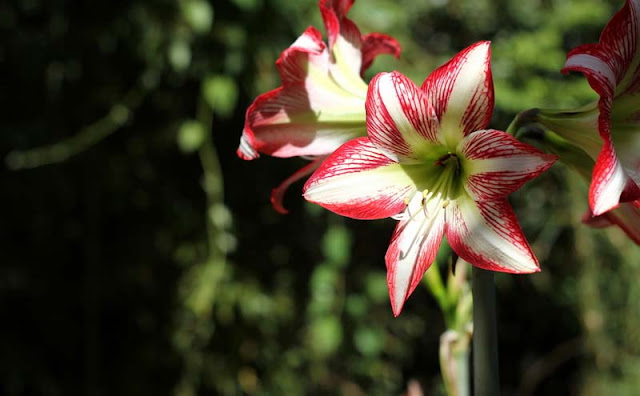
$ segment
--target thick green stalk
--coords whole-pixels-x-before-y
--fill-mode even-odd
[[[473,340],[474,396],[496,396],[500,395],[499,381],[498,358],[497,331],[496,327],[495,290],[493,279],[493,272],[473,267],[472,272],[473,318],[474,327]]]

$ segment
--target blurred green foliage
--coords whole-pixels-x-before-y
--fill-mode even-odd
[[[255,96],[280,85],[274,63],[280,53],[310,24],[322,28],[316,1],[254,0],[137,0],[126,2],[81,2],[28,0],[0,4],[0,68],[8,79],[2,98],[2,154],[9,169],[3,170],[3,263],[0,269],[0,301],[5,319],[0,334],[0,393],[9,395],[128,394],[178,395],[301,394],[387,395],[403,393],[409,380],[418,379],[427,394],[444,394],[438,370],[438,338],[445,328],[442,312],[425,288],[418,288],[399,317],[393,319],[387,296],[384,255],[395,221],[359,222],[343,219],[303,202],[295,185],[285,199],[292,213],[281,217],[268,205],[269,190],[306,162],[299,159],[244,162],[235,157],[245,110]],[[637,393],[640,359],[639,250],[617,230],[591,230],[578,223],[587,203],[585,185],[560,164],[512,196],[512,202],[544,270],[532,276],[497,275],[501,373],[505,394],[604,394],[631,395]],[[397,69],[419,82],[455,52],[478,40],[492,40],[496,109],[491,127],[505,129],[516,112],[533,107],[573,107],[595,98],[583,77],[559,75],[567,49],[593,41],[623,0],[429,0],[358,0],[350,15],[364,33],[376,31],[392,34],[405,48],[400,60],[382,56],[367,74]]]

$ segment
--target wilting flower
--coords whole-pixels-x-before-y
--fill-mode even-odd
[[[244,128],[237,154],[247,160],[258,158],[260,153],[281,157],[303,156],[315,160],[291,176],[272,192],[272,203],[279,212],[286,212],[282,205],[282,198],[288,186],[295,181],[313,172],[325,157],[346,141],[356,137],[366,135],[364,102],[366,97],[367,85],[361,76],[378,54],[388,53],[399,57],[400,47],[394,39],[384,34],[374,33],[363,36],[355,24],[345,16],[355,0],[319,0],[319,6],[328,37],[328,45],[323,42],[321,33],[315,27],[310,27],[284,52],[276,62],[283,86],[259,96],[247,110]]]
[[[529,273],[538,271],[539,267],[507,200],[507,195],[548,168],[555,160],[555,156],[547,155],[501,131],[486,129],[493,110],[494,98],[490,64],[490,42],[480,42],[465,49],[430,75],[420,88],[398,72],[378,74],[370,83],[366,104],[368,137],[357,138],[345,144],[327,158],[304,186],[305,198],[339,214],[358,219],[377,219],[391,216],[399,220],[386,255],[391,304],[395,315],[399,314],[404,303],[434,260],[443,236],[460,257],[481,268],[512,273]]]
[[[537,121],[566,140],[584,150],[595,162],[592,170],[589,197],[590,212],[585,215],[585,223],[597,226],[618,224],[636,243],[640,243],[640,71],[640,2],[636,0],[627,0],[624,6],[610,21],[602,32],[599,43],[582,45],[569,52],[563,72],[575,71],[583,73],[591,86],[600,97],[598,101],[575,110],[561,111],[541,110],[537,116]]]

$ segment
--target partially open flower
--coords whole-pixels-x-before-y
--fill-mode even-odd
[[[444,234],[455,252],[466,261],[484,269],[516,273],[530,273],[540,270],[507,199],[508,195],[552,165],[556,157],[547,155],[501,131],[486,129],[493,111],[494,97],[490,65],[490,42],[480,42],[465,49],[430,75],[420,88],[398,72],[378,74],[370,83],[366,104],[368,137],[357,138],[343,145],[325,161],[307,182],[304,188],[305,198],[339,214],[358,219],[374,219],[393,217],[400,220],[386,255],[390,298],[394,314],[399,315],[403,305],[434,260]]]
[[[577,71],[585,75],[590,85],[600,97],[598,101],[577,109],[560,111],[552,110],[540,110],[537,116],[537,122],[583,150],[593,159],[589,197],[590,212],[585,215],[585,223],[601,226],[609,224],[619,225],[636,243],[640,242],[640,145],[640,0],[627,0],[624,6],[609,22],[602,32],[599,43],[582,45],[569,52],[563,72]]]
[[[384,34],[374,33],[363,36],[355,24],[345,16],[355,0],[319,0],[319,6],[328,37],[328,45],[323,42],[321,33],[315,27],[309,27],[289,48],[284,51],[276,63],[283,86],[259,96],[247,110],[244,128],[237,154],[247,160],[258,158],[260,153],[281,157],[301,156],[314,159],[312,163],[295,173],[272,192],[272,203],[279,212],[286,212],[282,205],[282,198],[288,186],[293,182],[313,172],[325,157],[346,141],[366,134],[364,105],[368,85],[362,80],[362,73],[371,65],[376,55],[385,53],[399,56],[400,48],[394,39]]]
[[[599,215],[615,207],[621,202],[640,200],[640,94],[640,73],[638,69],[640,61],[640,2],[636,0],[627,0],[625,6],[612,18],[603,31],[599,43],[582,45],[572,50],[568,55],[563,72],[576,71],[583,73],[591,86],[600,96],[599,101],[575,110],[558,112],[542,111],[539,117],[539,121],[564,138],[579,146],[596,161],[593,171],[589,200],[593,215]]]

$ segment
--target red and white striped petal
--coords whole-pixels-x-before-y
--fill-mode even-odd
[[[621,202],[635,201],[640,198],[640,189],[636,183],[627,173],[619,161],[612,143],[610,135],[603,137],[604,143],[603,148],[598,157],[594,166],[591,183],[589,191],[589,202],[592,212],[597,216],[616,207]]]
[[[387,157],[374,146],[368,138],[358,138],[346,143],[326,159],[315,173],[307,181],[303,189],[303,195],[309,201],[320,205],[338,214],[348,217],[359,219],[377,219],[389,217],[397,214],[405,208],[405,198],[413,195],[416,190],[414,182],[406,173],[401,165]]]
[[[419,153],[423,153],[429,150],[434,143],[440,145],[438,133],[439,132],[438,123],[434,109],[426,96],[413,82],[403,75],[397,72],[390,73],[380,73],[374,77],[370,83],[366,101],[367,131],[372,142],[381,150],[391,158],[398,159],[415,158]]]
[[[590,211],[587,211],[583,217],[582,221],[588,225],[597,228],[601,228],[616,225],[622,229],[632,241],[633,241],[640,246],[640,199],[639,201],[622,203],[620,206],[605,213],[599,216],[593,216]]]
[[[530,145],[520,142],[510,135],[498,130],[484,130],[474,132],[466,136],[460,143],[457,150],[461,155],[462,166],[464,174],[467,178],[465,189],[475,201],[495,200],[503,198],[520,188],[525,182],[536,177],[541,173],[547,170],[556,160],[557,156],[545,154]]]
[[[395,39],[385,34],[379,33],[370,33],[362,36],[362,63],[360,72],[361,76],[372,64],[376,56],[383,54],[388,54],[392,55],[396,58],[400,57],[401,47]]]
[[[576,48],[569,52],[563,72],[576,71],[584,73],[592,87],[602,96],[612,96],[615,88],[615,95],[622,95],[626,93],[637,92],[639,86],[637,66],[640,62],[639,40],[640,28],[640,3],[636,0],[627,0],[623,7],[609,22],[603,30],[598,44],[587,44]]]
[[[446,207],[446,219],[445,232],[448,242],[452,248],[461,258],[478,267],[493,271],[513,273],[531,273],[539,271],[539,265],[528,244],[512,209],[506,200],[475,202],[470,198],[463,195]]]
[[[276,211],[282,214],[287,214],[288,210],[283,205],[284,196],[290,185],[314,172],[326,158],[328,156],[321,156],[316,158],[310,163],[297,171],[292,175],[283,181],[282,183],[272,190],[270,200],[273,207]]]
[[[490,61],[491,57],[490,42],[484,41],[472,45],[460,52],[448,62],[431,73],[422,85],[422,89],[426,92],[436,110],[447,145],[451,148],[455,147],[462,137],[474,131],[486,128],[490,120],[494,104],[494,95]]]
[[[237,154],[244,159],[254,159],[259,156],[258,152],[279,157],[308,156],[326,155],[332,152],[346,141],[366,134],[365,124],[364,103],[360,100],[336,90],[332,87],[308,81],[306,85],[304,83],[290,84],[259,96],[247,110],[242,138]]]
[[[408,216],[397,225],[385,257],[387,269],[387,279],[391,303],[394,316],[399,315],[405,302],[420,282],[426,272],[434,261],[444,234],[444,211],[434,207],[430,217],[426,217],[422,210]],[[435,205],[442,205],[441,200],[436,200]],[[416,199],[421,199],[418,192]]]

